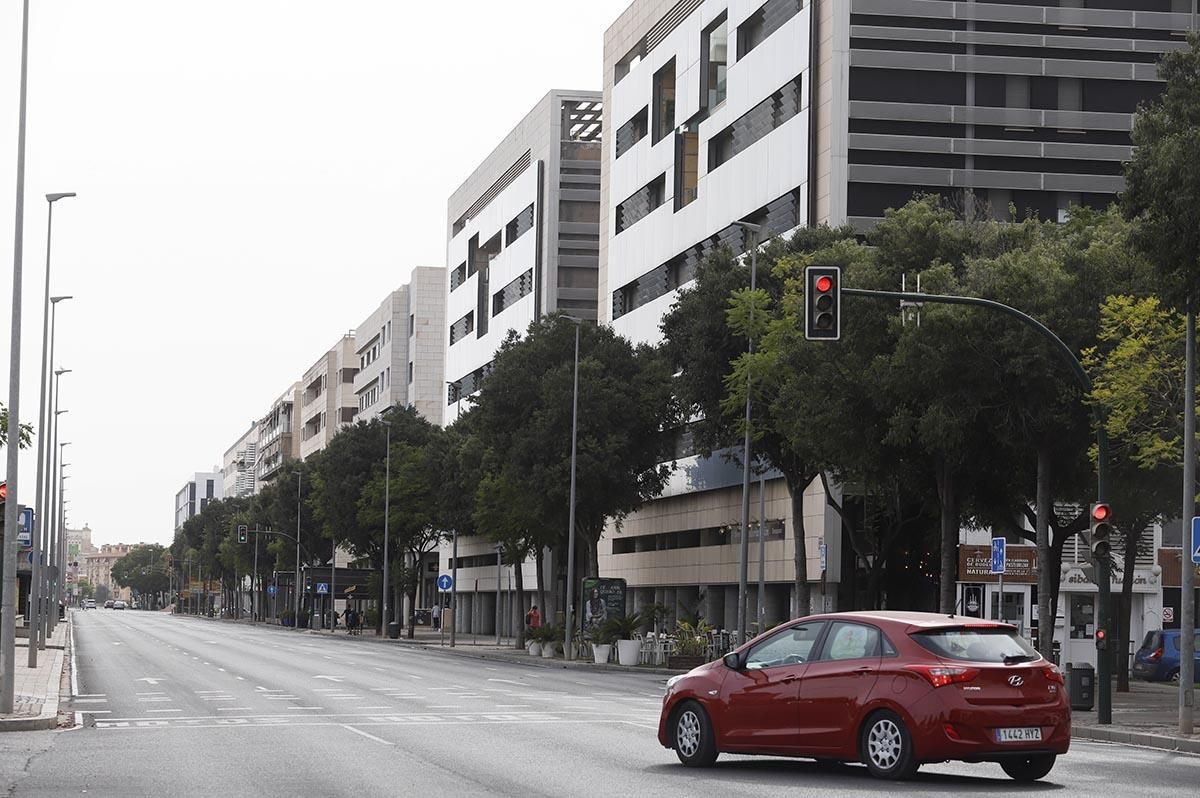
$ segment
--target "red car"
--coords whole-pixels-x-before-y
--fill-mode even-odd
[[[719,660],[668,680],[657,736],[662,746],[674,749],[684,766],[708,766],[722,753],[798,756],[834,761],[862,761],[877,778],[903,779],[914,774],[920,764],[950,760],[998,762],[1011,778],[1029,782],[1045,776],[1070,745],[1071,717],[1063,676],[1007,624],[933,613],[880,611],[827,614],[791,621],[747,643]]]

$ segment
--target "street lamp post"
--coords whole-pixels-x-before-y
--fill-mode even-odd
[[[302,472],[297,471],[297,517],[295,558],[294,591],[294,613],[293,626],[295,631],[299,631],[300,627],[300,545],[301,519],[301,486]]]
[[[747,620],[749,540],[748,542],[750,477],[751,471],[751,379],[748,372],[747,379],[744,421],[745,426],[743,452],[743,475],[741,517],[741,537],[739,549],[739,584],[737,618],[739,644],[746,641]],[[756,275],[757,253],[763,230],[762,226],[736,220],[733,224],[754,233],[753,245],[750,249],[751,254],[750,291],[756,290]],[[748,352],[752,355],[754,351],[753,334],[748,334]],[[753,322],[753,307],[749,318]]]
[[[46,570],[48,575],[53,574],[52,579],[48,583],[49,587],[45,612],[49,615],[47,629],[51,634],[57,625],[57,612],[54,608],[59,593],[63,572],[59,564],[61,556],[63,536],[62,527],[52,505],[49,523],[49,540],[46,561],[47,565],[54,567]],[[65,410],[58,410],[56,406],[53,412],[53,438],[56,442],[58,438],[58,417],[69,411]],[[68,465],[61,462],[62,447],[59,451],[60,455],[57,473],[61,474],[63,469]],[[58,498],[61,502],[61,493]]]
[[[31,668],[37,667],[37,651],[45,646],[40,634],[41,624],[39,617],[41,600],[44,593],[42,584],[43,576],[41,560],[45,549],[40,543],[39,538],[45,525],[43,501],[46,481],[47,437],[44,433],[46,427],[48,396],[51,377],[49,365],[52,361],[52,343],[52,328],[50,324],[52,308],[56,308],[57,302],[71,297],[50,297],[51,243],[53,204],[59,199],[76,196],[73,192],[46,194],[48,204],[47,233],[41,369],[39,373],[40,396],[39,405],[39,417],[37,430],[38,444],[35,509],[31,533],[32,563],[29,603],[30,622],[29,629],[30,633],[27,664]]]
[[[457,546],[457,529],[452,529],[452,559],[451,612],[450,647],[456,647],[456,630],[459,623],[457,603],[457,589],[458,585],[457,574],[458,567]],[[453,389],[456,406],[456,422],[461,414],[461,381],[449,381],[445,383]]]
[[[8,420],[10,437],[7,453],[7,484],[14,501],[6,502],[3,512],[6,529],[15,530],[18,524],[18,477],[20,428],[19,409],[20,388],[21,322],[25,153],[29,1],[24,0],[22,18],[15,204],[13,284],[12,299]],[[0,573],[4,574],[0,588],[0,714],[12,713],[15,703],[16,577],[16,534],[5,535],[0,558]]]
[[[574,357],[574,381],[572,401],[572,419],[569,499],[567,584],[566,606],[565,655],[568,660],[574,660],[573,641],[573,622],[575,543],[576,477],[577,433],[577,418],[579,383],[579,345],[582,320],[575,317],[563,316],[575,324]]]
[[[389,613],[389,604],[388,600],[390,591],[389,574],[389,536],[390,494],[390,422],[381,418],[381,422],[385,428],[385,471],[384,534],[383,559],[382,610],[381,617],[384,635],[388,634]]]
[[[54,371],[54,381],[52,387],[52,411],[50,429],[50,468],[48,472],[49,478],[46,507],[46,520],[47,524],[46,543],[48,552],[54,552],[57,526],[57,515],[56,492],[60,487],[57,480],[58,468],[63,446],[54,446],[58,441],[58,433],[59,399],[61,391],[61,375],[71,373],[71,369],[59,368]],[[42,623],[40,642],[44,644],[57,625],[57,610],[53,606],[53,599],[55,595],[55,580],[49,579],[49,568],[44,579],[46,602],[46,609],[41,619]],[[46,564],[50,566],[53,562],[53,557],[47,557]],[[55,321],[52,305],[52,331]]]

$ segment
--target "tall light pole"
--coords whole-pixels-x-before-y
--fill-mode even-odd
[[[390,591],[389,574],[389,542],[390,486],[390,422],[385,418],[381,417],[380,421],[385,426],[385,482],[383,544],[383,573],[381,619],[384,634],[388,634],[389,612],[389,604],[388,600]]]
[[[39,540],[44,524],[45,509],[43,505],[47,451],[46,423],[52,354],[48,354],[52,339],[50,324],[51,310],[58,302],[71,297],[50,297],[52,215],[54,203],[60,199],[75,196],[74,192],[46,194],[48,206],[45,281],[43,313],[43,331],[41,367],[39,374],[40,393],[38,425],[37,429],[38,447],[35,506],[33,525],[31,532],[32,564],[29,604],[30,623],[29,628],[30,633],[27,664],[31,669],[37,666],[37,651],[45,646],[40,634],[41,624],[39,618],[41,599],[43,595],[41,558],[45,550]]]
[[[457,528],[452,530],[452,546],[451,567],[452,573],[451,596],[451,614],[450,647],[456,647],[456,630],[459,623],[457,608],[457,589],[458,585],[457,574],[458,567],[457,546]],[[456,405],[456,422],[461,414],[461,381],[449,381],[445,383],[453,389]]]
[[[51,567],[46,570],[47,578],[46,626],[47,634],[52,633],[57,624],[57,612],[55,608],[55,602],[61,582],[62,574],[58,564],[61,548],[62,533],[55,505],[50,506],[48,532],[48,547],[46,551],[46,564]],[[69,411],[57,409],[57,403],[53,411],[52,434],[54,442],[58,440],[58,417]],[[64,466],[61,462],[61,446],[59,450],[60,458],[51,460],[59,463],[54,474],[61,474]]]
[[[297,514],[295,559],[294,590],[294,618],[293,627],[295,631],[300,631],[300,543],[301,521],[301,488],[302,472],[297,470]]]
[[[61,375],[71,373],[71,369],[59,368],[54,371],[54,381],[52,387],[51,444],[50,467],[48,474],[50,479],[47,503],[47,551],[52,553],[55,545],[57,511],[56,494],[60,487],[57,476],[62,447],[54,445],[58,443],[58,432],[59,400],[61,389]],[[42,643],[46,640],[57,624],[57,610],[53,605],[53,598],[55,594],[55,580],[46,578],[47,609],[42,618]],[[53,565],[53,557],[48,557],[46,561],[47,565]],[[52,329],[55,321],[52,317]],[[47,576],[51,573],[48,569]]]
[[[572,403],[572,421],[569,500],[567,584],[566,606],[565,655],[568,660],[574,660],[572,640],[573,634],[573,612],[574,590],[576,484],[577,426],[577,417],[579,382],[579,347],[582,319],[565,315],[564,318],[575,324],[574,358],[574,381]]]
[[[13,278],[10,350],[10,376],[8,409],[7,486],[14,500],[5,504],[4,513],[5,529],[16,530],[18,523],[18,476],[20,429],[19,404],[20,390],[21,318],[25,152],[29,1],[24,0],[22,18],[15,209]],[[0,574],[4,574],[0,590],[0,714],[12,713],[15,702],[16,572],[16,534],[5,535],[0,562]]]
[[[46,418],[41,433],[46,452],[44,499],[39,502],[37,512],[44,516],[41,522],[41,560],[45,560],[44,565],[52,564],[45,557],[51,547],[50,532],[53,528],[55,514],[51,496],[55,495],[56,485],[52,464],[54,460],[54,442],[57,437],[57,429],[53,422],[57,420],[57,379],[61,372],[46,373],[47,387],[50,394],[47,398],[47,412],[53,412],[53,416]],[[40,579],[38,583],[38,595],[43,602],[38,620],[38,649],[44,649],[49,622],[49,590],[48,569],[40,569]],[[56,342],[56,311],[58,302],[73,298],[69,296],[56,296],[50,298],[50,326],[48,366],[52,367]],[[71,370],[61,370],[65,374]],[[38,562],[39,567],[44,563]]]
[[[747,378],[744,425],[742,506],[741,504],[741,536],[739,550],[739,584],[737,618],[739,644],[746,641],[747,619],[747,593],[749,545],[748,537],[749,523],[749,504],[751,461],[751,378],[748,372]],[[751,276],[750,285],[751,291],[756,290],[756,274],[757,254],[762,232],[762,226],[736,220],[733,224],[754,233],[753,244],[751,248]],[[754,351],[754,342],[752,331],[748,336],[748,352],[752,355]],[[751,308],[750,321],[753,322],[753,308]]]

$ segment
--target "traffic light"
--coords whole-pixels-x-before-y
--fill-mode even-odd
[[[1107,649],[1107,635],[1105,629],[1102,628],[1095,631],[1095,644],[1097,649],[1102,651]]]
[[[237,535],[238,543],[241,544],[247,543],[248,537],[248,525],[237,525]]]
[[[807,266],[805,272],[806,277],[805,312],[805,337],[809,340],[840,340],[840,303],[841,269],[836,266]]]
[[[1093,559],[1098,560],[1107,558],[1110,552],[1111,522],[1111,509],[1108,503],[1096,503],[1091,506],[1090,523],[1090,543]]]
[[[7,485],[6,481],[2,481],[4,482],[0,482],[0,507],[6,502],[7,494]]]

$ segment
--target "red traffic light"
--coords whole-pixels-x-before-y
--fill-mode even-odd
[[[1101,504],[1093,505],[1092,512],[1092,520],[1096,522],[1100,522],[1108,520],[1110,513],[1110,508],[1108,504]]]
[[[6,501],[7,495],[7,482],[0,482],[0,502]]]
[[[816,290],[823,293],[831,290],[833,286],[833,281],[831,277],[827,276],[820,276],[816,281],[815,286]]]

